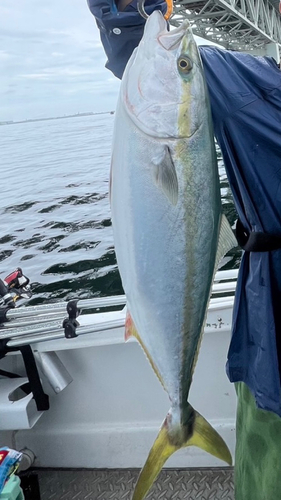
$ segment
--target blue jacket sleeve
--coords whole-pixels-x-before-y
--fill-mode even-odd
[[[138,45],[142,37],[145,23],[145,21],[138,12],[137,7],[137,0],[133,0],[122,12],[118,11],[114,0],[87,0],[88,5],[91,12],[94,16],[100,32],[101,41],[108,59],[105,67],[112,71],[115,76],[121,79],[126,65],[133,51]],[[146,0],[145,7],[148,14],[157,9],[165,13],[167,6],[165,0]]]

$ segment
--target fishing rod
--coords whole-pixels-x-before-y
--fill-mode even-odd
[[[80,335],[117,328],[125,325],[124,318],[116,320],[107,321],[96,325],[80,325],[77,319],[83,311],[89,310],[97,312],[104,308],[125,306],[126,302],[125,295],[106,297],[100,297],[91,299],[73,300],[65,302],[45,304],[36,306],[20,307],[18,302],[22,299],[30,299],[32,295],[29,285],[30,281],[23,273],[21,268],[17,268],[14,272],[7,276],[4,280],[0,280],[0,342],[4,343],[7,349],[39,342],[64,338],[70,339],[78,336],[78,330]]]
[[[19,309],[8,309],[5,314],[1,319],[1,309],[0,312],[0,323],[10,320],[30,317],[44,315],[44,314],[53,315],[63,314],[67,312],[67,302],[60,302],[58,303],[54,303],[44,304],[36,306],[30,306]],[[117,296],[104,297],[100,297],[89,299],[85,299],[77,300],[77,307],[82,310],[89,309],[97,309],[114,306],[120,306],[126,304],[126,299],[125,295],[119,295]]]
[[[79,335],[83,335],[111,329],[119,328],[124,326],[124,315],[117,319],[97,321],[98,313],[105,308],[119,307],[123,308],[126,304],[126,295],[117,295],[119,296],[102,297],[98,297],[90,299],[72,300],[65,302],[52,303],[33,306],[19,307],[10,307],[11,301],[7,304],[0,304],[0,342],[5,340],[7,347],[12,347],[65,338],[70,339]],[[212,294],[235,292],[236,284],[237,271],[226,271],[218,272],[213,287]],[[80,325],[79,318],[83,313],[87,314],[87,310],[94,315],[92,317],[92,323],[87,325]],[[2,291],[2,295],[6,296],[9,291],[6,284]],[[31,297],[31,293],[28,289],[29,297]],[[27,290],[22,291],[25,295]],[[16,293],[19,295],[19,289]],[[4,282],[7,283],[5,278]]]

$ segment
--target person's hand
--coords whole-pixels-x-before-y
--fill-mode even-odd
[[[117,6],[118,10],[120,11],[124,11],[124,10],[127,6],[132,0],[119,0]]]

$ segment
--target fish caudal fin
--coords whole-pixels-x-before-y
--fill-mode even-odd
[[[187,446],[196,446],[227,463],[228,465],[232,466],[232,457],[230,452],[225,442],[222,438],[218,433],[209,423],[202,415],[195,411],[195,418],[194,423],[193,434],[186,445]]]
[[[194,445],[206,451],[230,465],[232,464],[232,458],[229,450],[224,441],[214,428],[204,418],[189,405],[189,415],[187,423],[183,425],[178,422],[174,422],[173,414],[170,410],[151,449],[145,464],[139,476],[135,489],[132,500],[142,500],[146,495],[159,474],[163,466],[169,457],[175,452],[181,448]]]
[[[171,444],[169,437],[167,423],[167,416],[154,443],[151,449],[145,464],[140,473],[134,492],[132,500],[142,500],[146,495],[152,485],[159,474],[164,464],[171,455],[181,447]]]

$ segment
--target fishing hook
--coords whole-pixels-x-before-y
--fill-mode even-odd
[[[144,19],[148,19],[149,17],[149,16],[145,10],[144,6],[145,0],[138,0],[137,4],[137,8],[139,13]]]
[[[137,4],[137,8],[139,13],[144,19],[148,19],[149,16],[144,8],[145,0],[138,0]],[[167,8],[166,12],[164,16],[165,20],[168,20],[170,17],[173,11],[173,0],[166,0]]]

